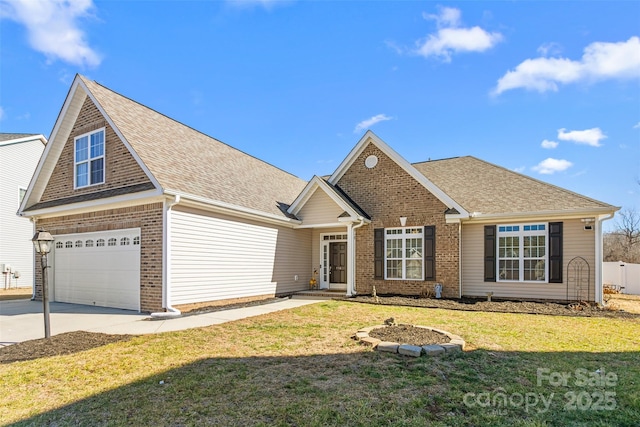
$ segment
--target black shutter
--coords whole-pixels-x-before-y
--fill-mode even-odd
[[[496,282],[496,246],[497,248],[496,239],[496,225],[489,225],[484,227],[484,282]]]
[[[549,283],[563,283],[563,222],[554,222],[549,224]]]
[[[384,279],[384,228],[379,228],[374,230],[374,279]]]
[[[435,248],[436,250],[435,241],[436,236],[435,233],[435,226],[424,226],[424,252],[425,274],[425,280],[436,280],[435,257]]]

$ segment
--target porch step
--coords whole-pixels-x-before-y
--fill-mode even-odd
[[[299,291],[293,294],[291,298],[300,299],[313,299],[324,298],[329,299],[341,297],[346,297],[346,291],[342,290],[306,290],[304,291]]]

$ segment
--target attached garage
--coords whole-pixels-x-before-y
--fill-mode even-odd
[[[53,236],[55,241],[52,262],[53,267],[51,297],[52,301],[135,310],[140,310],[140,228]]]

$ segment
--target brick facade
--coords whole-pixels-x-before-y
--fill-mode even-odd
[[[162,311],[162,286],[163,270],[162,266],[163,242],[163,203],[158,203],[113,209],[82,214],[56,217],[37,220],[36,226],[44,228],[53,235],[114,230],[128,228],[141,228],[140,281],[140,310],[147,312]],[[40,256],[36,256],[36,299],[42,299],[42,280]]]
[[[373,144],[369,144],[336,184],[370,216],[373,222],[356,230],[356,291],[360,294],[370,294],[375,284],[377,294],[417,295],[428,290],[433,293],[435,283],[439,282],[443,284],[443,297],[459,297],[459,245],[458,224],[446,224],[444,212],[448,207],[444,204]],[[406,226],[419,226],[436,225],[436,281],[397,280],[374,280],[374,229],[379,228],[400,227],[399,217],[407,217]],[[372,170],[365,167],[365,159],[371,155],[378,156],[378,163]]]
[[[87,97],[51,176],[40,201],[44,202],[74,196],[138,184],[146,183],[150,181],[146,174],[91,100]],[[74,190],[74,137],[105,127],[105,183]]]

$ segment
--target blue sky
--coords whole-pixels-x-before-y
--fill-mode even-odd
[[[411,162],[471,155],[617,206],[640,209],[640,1],[507,2],[349,1],[124,1],[0,0],[0,132],[40,133],[49,136],[75,73],[80,73],[120,93],[304,179],[331,173],[368,128]]]

